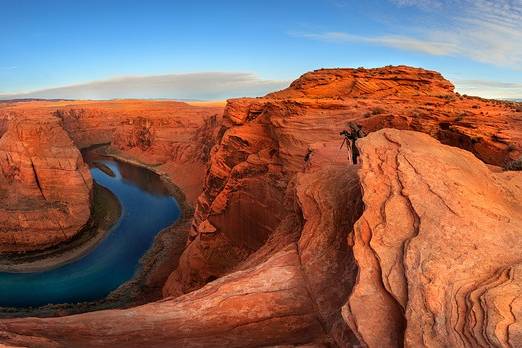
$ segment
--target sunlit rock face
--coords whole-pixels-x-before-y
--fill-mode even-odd
[[[361,182],[365,211],[354,227],[353,249],[359,270],[357,282],[342,313],[361,342],[371,347],[393,346],[430,347],[520,346],[522,342],[522,292],[520,272],[522,256],[519,251],[522,246],[522,172],[492,173],[488,167],[469,152],[443,145],[427,135],[415,132],[386,129],[371,134],[358,142],[362,153]]]
[[[92,187],[92,179],[79,151],[61,126],[58,119],[50,115],[46,117],[33,117],[28,113],[0,112],[0,199],[2,203],[0,207],[0,252],[22,252],[42,249],[72,238],[86,224],[90,215],[90,194]]]
[[[56,113],[62,120],[62,124],[78,147],[83,148],[98,144],[110,144],[110,150],[120,156],[154,167],[156,171],[166,173],[183,191],[191,204],[201,192],[210,150],[214,143],[223,110],[223,106],[196,106],[181,102],[164,101],[120,100],[103,102],[74,102],[63,105],[56,105]]]
[[[217,145],[213,148],[203,191],[197,201],[191,239],[176,271],[165,287],[165,295],[177,295],[196,289],[210,280],[225,274],[263,245],[282,222],[286,213],[284,208],[286,191],[296,174],[304,169],[306,156],[313,155],[314,143],[337,142],[337,148],[341,145],[340,131],[347,128],[350,121],[360,124],[367,133],[386,127],[415,130],[426,133],[448,144],[468,150],[487,163],[501,165],[520,156],[522,141],[522,114],[511,104],[460,96],[454,92],[453,85],[436,72],[402,66],[373,69],[324,69],[305,74],[286,89],[260,98],[245,98],[228,100]]]
[[[37,118],[45,119],[52,115],[56,118],[72,140],[78,149],[82,149],[101,144],[109,145],[109,151],[119,156],[154,168],[157,172],[166,174],[184,193],[188,201],[192,204],[201,192],[209,154],[220,126],[223,106],[219,103],[191,105],[187,103],[172,101],[124,100],[112,101],[39,101],[12,103],[4,103],[0,108],[6,112],[23,112]],[[2,131],[2,124],[0,124],[0,135]]]
[[[521,156],[522,120],[514,104],[460,96],[453,92],[453,86],[436,72],[400,66],[375,69],[325,69],[305,74],[287,89],[261,98],[229,99],[222,118],[202,117],[193,128],[173,114],[164,119],[147,116],[145,111],[128,118],[119,105],[122,120],[109,138],[114,151],[145,162],[168,154],[176,159],[158,165],[176,182],[176,165],[198,163],[207,171],[188,166],[182,177],[207,173],[200,186],[189,241],[177,267],[163,287],[163,299],[143,306],[47,319],[12,319],[0,321],[0,342],[17,346],[101,347],[225,347],[294,346],[330,347],[471,346],[520,346],[520,288],[521,178],[517,172],[503,172],[484,163],[500,165]],[[362,163],[354,166],[339,134],[351,121],[360,124],[369,136],[358,141]],[[71,128],[64,117],[65,127],[79,143],[84,126]],[[190,144],[167,147],[170,151],[158,150],[177,141]],[[159,137],[162,121],[170,133]]]

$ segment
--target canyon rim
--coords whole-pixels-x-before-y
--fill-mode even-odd
[[[37,348],[144,347],[258,348],[522,347],[522,159],[522,1],[465,0],[274,1],[107,1],[25,0],[0,4],[0,151],[0,346]]]
[[[182,102],[125,100],[101,102],[65,101],[15,101],[2,104],[3,143],[3,178],[16,184],[3,187],[7,199],[12,195],[35,207],[42,221],[57,221],[45,204],[63,206],[61,192],[88,194],[93,184],[79,151],[103,143],[103,153],[150,169],[175,188],[173,193],[184,206],[181,221],[159,234],[141,265],[142,273],[114,293],[131,291],[135,294],[123,304],[116,301],[106,309],[78,315],[66,315],[98,308],[63,308],[57,318],[31,318],[48,312],[38,307],[15,319],[17,311],[5,310],[0,324],[2,342],[9,346],[188,346],[231,346],[235,347],[285,345],[333,346],[519,346],[520,290],[517,274],[522,226],[522,177],[519,171],[504,171],[501,166],[514,161],[521,155],[522,117],[518,104],[457,95],[452,84],[436,72],[403,66],[374,69],[324,69],[306,73],[287,88],[260,98],[232,99],[222,106],[194,106]],[[7,222],[19,217],[18,228],[5,230],[4,249],[29,252],[42,247],[42,238],[56,244],[55,233],[19,222],[32,212],[14,205],[2,211]],[[356,141],[361,154],[360,163],[354,165],[339,133],[352,122],[358,123],[368,135]],[[44,176],[55,168],[72,172],[56,186],[57,175]],[[52,137],[25,136],[44,133],[59,136],[64,142],[49,141]],[[12,133],[32,142],[22,147]],[[67,221],[78,219],[72,207],[61,209],[75,215]],[[9,234],[35,238],[8,239]],[[68,151],[55,151],[57,143]]]

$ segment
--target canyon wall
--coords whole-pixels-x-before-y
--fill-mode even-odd
[[[8,346],[49,347],[141,347],[167,347],[175,345],[187,347],[332,346],[407,347],[460,347],[517,346],[521,345],[522,289],[518,274],[521,258],[519,251],[522,229],[522,174],[518,172],[493,172],[469,152],[441,144],[427,135],[418,132],[383,129],[358,142],[362,153],[362,166],[351,166],[345,157],[339,160],[331,143],[321,143],[307,168],[297,175],[287,192],[286,203],[295,200],[296,205],[286,206],[287,215],[265,244],[239,264],[234,271],[188,294],[129,309],[104,311],[58,318],[39,319],[35,318],[0,320],[0,341]]]
[[[315,162],[306,172],[300,174],[288,196],[299,203],[295,206],[288,206],[286,220],[265,246],[252,255],[235,271],[189,294],[175,298],[167,298],[160,301],[129,309],[102,311],[58,318],[39,319],[35,318],[0,320],[0,342],[7,345],[35,347],[170,347],[174,346],[193,347],[253,347],[282,345],[294,346],[305,345],[315,347],[350,346],[358,342],[342,319],[340,308],[345,302],[355,281],[356,270],[352,252],[346,240],[354,223],[362,212],[361,195],[356,167],[349,167],[346,156],[335,158],[334,146],[324,146],[325,150],[317,154]],[[332,163],[326,168],[320,166],[324,162]]]
[[[512,104],[461,96],[455,93],[451,83],[435,72],[401,66],[375,69],[324,69],[305,74],[286,89],[260,98],[246,98],[229,100],[223,116],[223,124],[217,144],[212,151],[203,193],[198,198],[190,240],[177,269],[171,276],[164,289],[164,295],[177,295],[194,290],[211,280],[228,273],[266,242],[285,218],[284,198],[289,184],[306,165],[305,158],[314,157],[314,152],[321,143],[337,142],[338,148],[342,142],[339,132],[347,128],[350,121],[360,124],[367,133],[386,127],[415,130],[429,134],[447,144],[458,146],[472,152],[486,163],[502,165],[520,156],[522,141],[522,113]],[[337,156],[348,156],[345,148],[338,151]]]
[[[50,115],[43,117],[35,117],[31,114],[0,111],[0,199],[2,203],[0,207],[0,252],[22,252],[47,248],[73,237],[87,222],[90,216],[90,194],[92,187],[92,179],[79,151],[60,125],[59,120]]]
[[[201,191],[210,149],[213,145],[223,109],[219,106],[193,106],[185,103],[168,101],[29,101],[1,103],[0,112],[0,197],[3,201],[0,211],[0,252],[23,252],[50,247],[73,237],[86,223],[90,215],[89,197],[92,184],[90,174],[78,150],[100,144],[109,144],[109,152],[123,159],[148,166],[158,173],[163,174],[180,187],[188,203],[192,204]]]
[[[105,143],[110,144],[110,151],[118,156],[147,165],[160,173],[164,173],[181,189],[191,204],[201,192],[210,150],[214,143],[215,136],[220,122],[223,108],[219,106],[193,106],[183,102],[167,101],[150,101],[128,100],[90,103],[82,102],[74,103],[58,108],[55,112],[63,121],[63,125],[77,145],[82,148]]]
[[[504,172],[498,167],[522,155],[522,113],[516,104],[456,95],[451,83],[435,72],[401,66],[376,69],[324,69],[305,74],[287,89],[259,98],[229,99],[222,120],[206,113],[187,134],[170,123],[168,136],[157,137],[161,118],[147,117],[145,112],[118,125],[111,136],[112,151],[133,160],[146,161],[159,169],[196,160],[206,173],[196,205],[189,241],[177,267],[163,287],[164,299],[138,307],[45,319],[30,318],[0,320],[0,342],[11,346],[64,347],[106,346],[111,347],[165,346],[206,347],[308,346],[431,347],[520,346],[522,336],[518,248],[522,239],[522,173]],[[352,165],[348,150],[339,134],[351,121],[361,125],[369,135],[358,142],[362,165]],[[81,127],[67,126],[68,118],[57,115],[80,147],[90,145]],[[183,144],[195,140],[198,145],[191,151]],[[165,154],[171,154],[175,160],[162,161]],[[179,173],[171,171],[174,181]],[[166,146],[180,141],[179,146]]]
[[[370,347],[396,346],[419,347],[517,347],[522,345],[522,281],[520,275],[522,238],[522,172],[493,172],[469,152],[442,145],[429,136],[419,133],[387,129],[369,135],[358,143],[362,153],[362,167],[359,173],[364,194],[365,212],[355,225],[352,244],[359,271],[357,282],[343,310],[343,315],[361,342]]]
[[[158,173],[166,175],[181,188],[189,202],[192,204],[201,191],[209,154],[219,127],[223,108],[218,103],[209,105],[191,105],[183,102],[167,101],[115,100],[113,101],[44,101],[7,103],[1,107],[4,112],[23,112],[35,118],[45,119],[51,114],[59,120],[62,126],[78,148],[83,149],[96,145],[104,144],[109,145],[109,151],[121,158],[148,166]]]

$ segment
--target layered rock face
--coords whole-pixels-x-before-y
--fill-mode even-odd
[[[210,166],[203,193],[199,196],[189,244],[176,270],[165,287],[164,295],[176,295],[196,289],[210,280],[225,274],[263,245],[285,217],[284,198],[288,187],[298,172],[304,169],[306,157],[312,156],[317,144],[331,142],[342,143],[339,134],[351,120],[361,125],[367,133],[386,127],[423,131],[446,143],[467,149],[488,163],[500,165],[521,156],[522,134],[522,115],[511,104],[459,96],[453,92],[453,85],[436,72],[399,66],[376,69],[324,69],[305,74],[285,90],[270,94],[263,98],[230,99],[225,110],[219,143],[212,151]],[[344,149],[337,156],[347,156]]]
[[[358,143],[362,153],[362,167],[359,173],[364,194],[365,212],[354,227],[353,249],[359,270],[357,282],[343,311],[343,315],[362,343],[371,347],[393,346],[424,347],[519,347],[522,343],[522,281],[520,275],[522,238],[522,172],[493,173],[480,161],[469,152],[442,145],[427,135],[414,132],[386,129],[369,135]]]
[[[92,187],[92,179],[79,151],[55,118],[49,115],[42,118],[22,113],[0,112],[0,199],[2,203],[0,207],[0,252],[22,252],[41,249],[55,245],[72,237],[85,225],[90,216],[90,194]]]
[[[486,163],[500,165],[520,157],[522,144],[522,114],[519,104],[464,96],[454,92],[454,86],[437,72],[403,66],[392,66],[376,69],[323,69],[305,74],[287,89],[266,96],[279,100],[291,99],[299,103],[301,100],[306,105],[314,105],[310,99],[315,100],[315,107],[322,109],[324,115],[332,116],[342,112],[346,118],[354,118],[369,132],[386,127],[401,129],[408,129],[426,133],[446,144],[466,149]]]
[[[82,102],[61,107],[55,113],[61,116],[65,128],[77,145],[81,148],[104,143],[110,144],[110,149],[119,156],[154,167],[155,171],[168,175],[183,191],[191,203],[201,192],[210,150],[213,145],[221,118],[223,108],[219,106],[206,107],[171,101],[150,101],[128,100],[126,101],[100,102],[94,103]]]
[[[288,195],[298,204],[286,207],[288,213],[285,220],[267,243],[238,267],[235,271],[189,294],[129,309],[104,311],[59,318],[39,319],[35,318],[0,320],[0,342],[8,345],[36,347],[170,347],[174,346],[193,347],[253,347],[278,345],[323,347],[334,346],[350,346],[358,342],[342,318],[340,309],[348,297],[355,280],[356,272],[352,253],[346,239],[354,223],[362,212],[361,196],[356,167],[349,167],[345,156],[335,160],[335,148],[324,143],[306,172],[299,175]],[[324,162],[331,163],[326,169],[321,166]]]
[[[285,206],[288,213],[266,243],[229,274],[189,294],[130,309],[105,311],[51,319],[13,319],[0,321],[0,341],[8,345],[36,347],[132,347],[137,346],[165,347],[175,345],[187,347],[209,347],[306,346],[433,347],[520,346],[521,288],[519,273],[522,258],[519,252],[522,229],[522,174],[515,172],[495,173],[469,152],[443,145],[423,133],[385,129],[372,134],[359,142],[362,154],[362,168],[336,160],[335,147],[329,143],[315,144],[316,151],[309,164],[296,178],[287,193],[287,202],[295,199],[296,207]]]
[[[522,118],[514,104],[464,97],[454,93],[452,85],[437,73],[408,67],[389,67],[378,69],[325,69],[306,74],[285,90],[262,97],[229,100],[222,123],[204,117],[188,139],[206,139],[215,134],[216,142],[208,157],[208,170],[201,195],[197,200],[190,239],[177,267],[164,286],[164,300],[133,308],[46,319],[33,318],[0,320],[0,342],[14,346],[61,347],[141,347],[223,347],[296,346],[329,347],[369,346],[374,347],[521,346],[519,254],[522,226],[522,174],[492,170],[482,162],[499,165],[521,156]],[[137,157],[153,154],[158,131],[153,118],[137,117],[115,128],[112,148]],[[352,121],[362,125],[369,136],[357,142],[362,153],[362,165],[352,166],[339,133]],[[182,131],[170,133],[172,137],[183,137]],[[385,127],[416,130],[424,133],[390,129]],[[196,149],[209,149],[212,141]]]
[[[79,149],[101,144],[109,145],[109,150],[120,157],[152,167],[157,172],[165,174],[181,188],[191,204],[201,192],[209,154],[221,121],[222,107],[218,105],[202,106],[194,106],[183,102],[165,101],[119,100],[115,101],[46,101],[15,103],[8,103],[1,108],[7,112],[23,112],[32,116],[44,118],[51,114],[55,116]]]

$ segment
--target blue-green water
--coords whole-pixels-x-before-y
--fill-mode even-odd
[[[147,170],[111,160],[102,160],[101,162],[110,168],[116,176],[112,177],[95,167],[90,170],[96,182],[112,191],[120,201],[122,208],[122,216],[112,228],[107,237],[86,255],[68,264],[47,271],[35,273],[0,273],[0,307],[16,307],[39,306],[48,304],[73,303],[95,300],[103,298],[134,275],[139,265],[139,260],[151,246],[155,235],[164,228],[174,223],[180,217],[180,209],[175,199],[169,196],[159,177]]]

